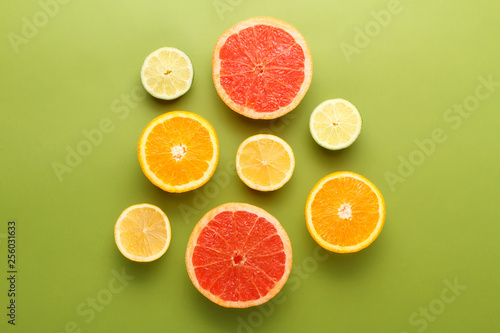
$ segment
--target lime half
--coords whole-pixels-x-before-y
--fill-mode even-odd
[[[356,139],[361,131],[362,121],[360,114],[355,106],[347,100],[341,99],[332,99],[323,102],[317,106],[311,114],[310,123],[310,130],[313,138],[319,145],[327,149],[333,150],[337,150],[345,148],[351,145]]]

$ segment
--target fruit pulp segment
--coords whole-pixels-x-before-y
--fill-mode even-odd
[[[246,144],[239,158],[239,163],[243,176],[255,183],[264,186],[268,186],[280,183],[287,175],[290,169],[291,163],[291,157],[283,146],[275,141],[270,139],[259,139]]]
[[[252,213],[244,211],[226,211],[218,214],[209,222],[201,232],[196,242],[192,258],[192,263],[195,269],[195,273],[201,287],[224,301],[246,301],[258,299],[267,294],[282,277],[285,271],[286,256],[283,243],[274,225],[264,218]]]
[[[231,99],[237,104],[253,109],[258,112],[272,112],[291,103],[299,91],[305,77],[304,72],[304,51],[291,35],[283,29],[263,24],[248,27],[228,37],[225,43],[221,48],[219,55],[221,61],[220,68],[220,81],[222,86]]]
[[[363,182],[351,177],[342,177],[340,178],[334,178],[325,183],[322,187],[316,194],[311,206],[312,222],[317,233],[328,243],[343,246],[350,246],[358,244],[369,237],[378,223],[380,215],[378,198],[372,189]]]
[[[156,176],[164,181],[169,178],[169,185],[176,186],[186,184],[194,180],[201,179],[209,167],[209,162],[213,157],[213,145],[209,131],[196,120],[185,117],[173,117],[155,126],[148,135],[145,151],[147,163],[150,169]]]
[[[132,210],[125,216],[120,225],[120,238],[122,246],[126,249],[129,254],[141,257],[148,257],[158,253],[165,247],[165,243],[167,240],[167,231],[165,226],[165,222],[162,215],[154,209],[147,207],[145,208]]]

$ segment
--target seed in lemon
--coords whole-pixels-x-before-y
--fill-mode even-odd
[[[236,159],[236,169],[239,177],[246,185],[253,189],[263,191],[272,191],[281,188],[292,176],[295,164],[294,155],[290,146],[282,139],[276,136],[267,134],[259,134],[247,138],[240,146],[237,152]]]
[[[310,119],[310,131],[315,141],[321,146],[327,149],[334,150],[342,149],[350,146],[357,138],[361,130],[362,124],[362,119],[356,107],[351,103],[343,99],[331,99],[323,102],[316,107],[312,113]]]
[[[179,97],[186,93],[190,88],[193,80],[193,67],[190,59],[185,53],[178,49],[171,47],[163,47],[153,52],[146,57],[141,72],[141,80],[144,87],[151,95],[157,98],[165,100],[171,100]]]
[[[122,212],[115,225],[114,231],[116,244],[120,252],[127,258],[133,261],[140,262],[148,262],[153,261],[159,258],[165,253],[169,246],[171,238],[171,232],[169,220],[165,214],[159,207],[149,204],[137,204],[129,207]]]

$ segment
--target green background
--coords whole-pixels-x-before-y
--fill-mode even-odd
[[[498,1],[403,1],[385,26],[375,23],[372,11],[388,10],[389,1],[304,1],[297,4],[287,1],[248,0],[192,1],[66,1],[45,20],[39,1],[30,1],[2,2],[0,13],[0,88],[2,137],[1,144],[0,273],[1,330],[7,332],[278,332],[497,332],[500,325],[499,242],[499,155],[500,87],[496,87],[473,111],[460,116],[447,110],[455,104],[473,103],[479,77],[500,82]],[[275,301],[254,309],[225,309],[210,302],[193,287],[185,270],[184,252],[193,227],[208,209],[229,201],[246,202],[261,206],[279,219],[291,238],[294,262],[291,277]],[[231,111],[218,97],[211,79],[211,59],[214,42],[229,26],[252,16],[274,16],[295,25],[309,42],[315,70],[309,91],[295,111],[276,121],[249,120]],[[139,134],[152,118],[172,110],[193,111],[208,119],[217,131],[220,144],[220,162],[212,180],[200,189],[182,194],[169,194],[153,186],[140,171],[136,149]],[[321,177],[340,169],[360,173],[375,183],[386,198],[387,216],[382,235],[368,248],[352,255],[328,254],[317,246],[306,230],[303,210],[308,193]],[[248,136],[263,132],[273,133],[285,139],[293,148],[297,162],[292,180],[275,193],[261,193],[248,189],[236,176],[233,162],[238,145]],[[144,264],[128,261],[117,251],[113,236],[114,223],[124,208],[142,201],[160,206],[170,219],[173,236],[169,251],[158,261]],[[175,46],[190,55],[196,75],[189,93],[173,102],[163,102],[143,93],[139,73],[145,56],[162,46]],[[313,108],[325,99],[346,98],[358,107],[364,121],[360,137],[353,146],[337,153],[319,147],[309,134],[308,121]],[[7,325],[6,223],[13,218],[18,224],[17,326]],[[68,149],[84,148],[85,132],[98,128],[103,119],[112,124],[82,160],[57,178],[53,163],[66,164]],[[435,129],[441,129],[447,138],[426,155],[419,152],[416,140],[427,142]],[[134,276],[119,292],[111,293],[109,284],[114,282],[114,271]],[[22,38],[23,26],[35,19],[40,26],[18,45],[12,44],[13,33]],[[88,302],[97,297],[105,304],[93,311]],[[372,29],[367,41],[356,35],[364,28]],[[412,171],[400,166],[411,158],[417,164]],[[346,57],[341,47],[357,47],[357,52]],[[449,283],[467,287],[450,294]],[[421,312],[430,307],[427,317]]]

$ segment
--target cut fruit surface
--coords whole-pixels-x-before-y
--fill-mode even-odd
[[[146,204],[139,204],[129,207],[123,211],[116,223],[114,231],[116,244],[121,253],[127,258],[133,261],[142,262],[148,262],[156,260],[164,254],[169,246],[171,238],[171,232],[169,220],[162,210],[154,205]]]
[[[265,191],[272,191],[281,188],[292,176],[295,164],[294,155],[290,146],[282,139],[274,135],[260,134],[247,138],[240,146],[237,152],[236,159],[236,168],[239,178],[248,186],[256,190]]]
[[[259,119],[273,119],[288,113],[298,105],[308,89],[312,79],[312,60],[309,48],[303,36],[291,25],[283,21],[269,17],[254,17],[238,23],[222,34],[216,43],[213,55],[213,80],[217,91],[222,100],[233,110],[247,117]]]
[[[332,150],[336,150],[348,147],[355,141],[361,131],[362,121],[360,114],[353,104],[343,99],[332,99],[324,102],[317,106],[312,113],[310,119],[310,130],[313,137],[316,142],[323,147]]]
[[[144,130],[140,138],[138,146],[138,155],[142,171],[153,184],[168,192],[183,192],[195,189],[206,183],[214,173],[218,160],[219,149],[217,137],[214,129],[205,119],[194,113],[183,111],[174,111],[163,114],[151,121]]]
[[[188,56],[182,51],[172,47],[164,47],[152,52],[145,60],[141,72],[141,80],[144,87],[152,96],[160,99],[169,100],[177,98],[184,94],[190,89],[192,82],[194,73],[192,64]]]
[[[368,246],[377,238],[381,231],[385,220],[385,203],[380,191],[368,180],[362,176],[351,172],[336,172],[325,177],[316,184],[307,199],[305,212],[308,231],[317,243],[327,250],[340,253],[356,252]]]
[[[225,307],[244,308],[261,304],[267,301],[277,294],[286,282],[292,266],[292,251],[290,241],[285,231],[277,219],[262,209],[248,204],[240,203],[227,203],[209,211],[196,225],[189,240],[186,253],[186,265],[189,276],[195,286],[202,294],[215,303]]]

